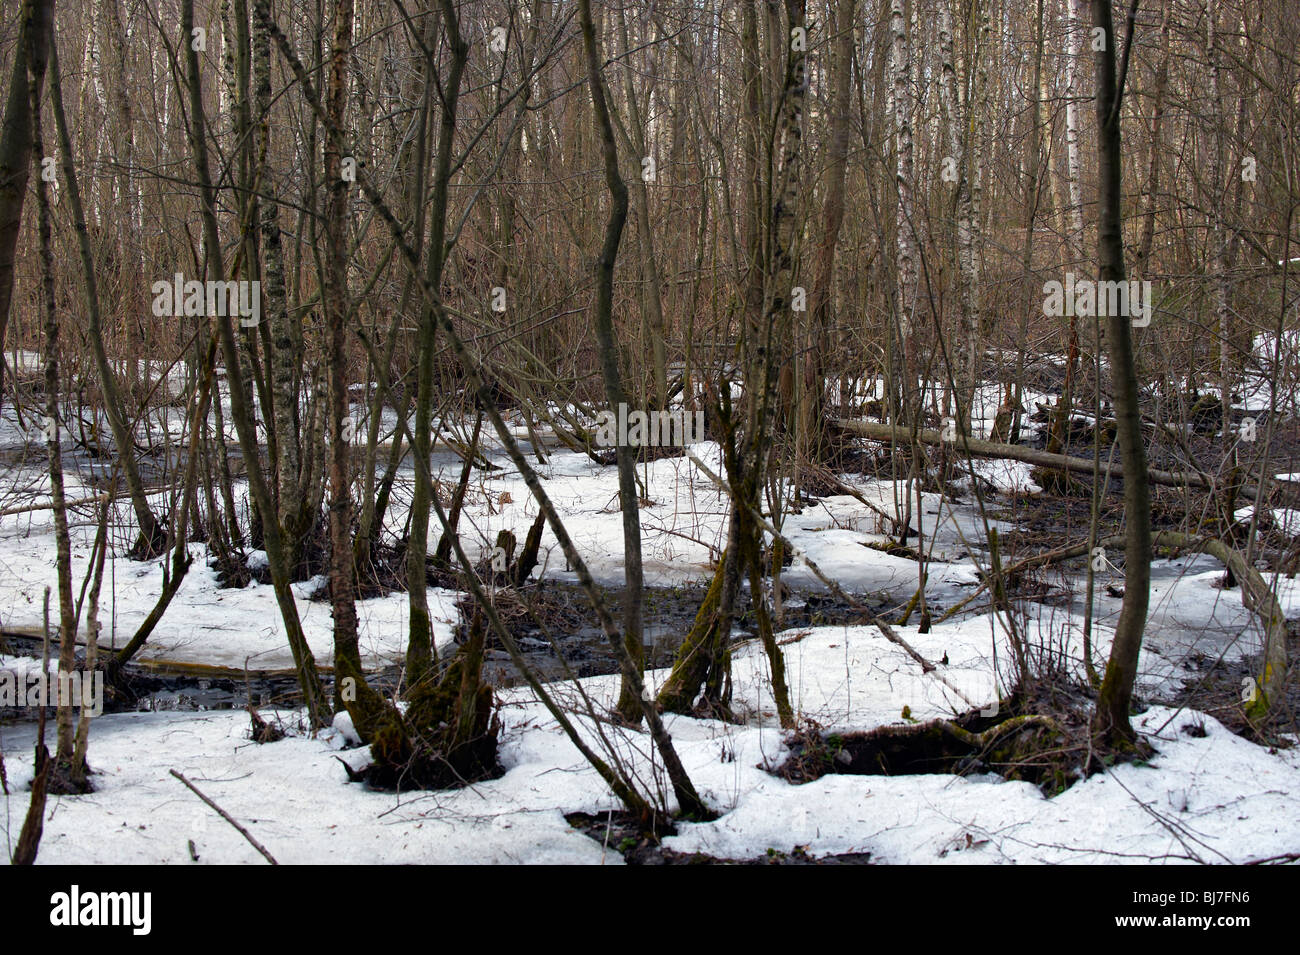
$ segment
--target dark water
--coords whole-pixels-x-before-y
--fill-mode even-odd
[[[230,710],[249,705],[294,707],[302,702],[297,680],[291,671],[248,671],[199,664],[131,663],[124,670],[118,686],[105,688],[104,712]],[[617,660],[586,599],[576,585],[549,582],[540,588],[530,588],[503,613],[529,667],[545,682],[619,672]],[[668,667],[689,630],[705,593],[702,586],[646,589],[643,601],[647,668]],[[786,614],[785,627],[858,622],[855,613],[846,605],[824,595],[808,594],[796,596]],[[512,687],[525,682],[505,650],[489,633],[483,668],[484,678],[495,687]],[[0,633],[0,653],[40,658],[41,640],[27,634]],[[399,693],[404,669],[396,664],[368,674],[368,682],[386,696]],[[739,642],[752,636],[747,597],[743,592],[733,638]],[[603,594],[616,621],[621,621],[622,590],[608,589]],[[327,692],[333,692],[333,674],[323,669],[321,676]],[[21,719],[35,718],[35,710],[6,714]],[[525,610],[529,598],[538,623]],[[467,625],[462,621],[457,640],[463,639]]]

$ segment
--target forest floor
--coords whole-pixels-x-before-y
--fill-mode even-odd
[[[93,721],[89,753],[96,793],[50,799],[40,862],[256,863],[257,851],[169,774],[179,770],[251,831],[282,862],[683,862],[713,860],[907,863],[1249,861],[1300,852],[1300,751],[1284,733],[1265,746],[1247,737],[1233,697],[1261,644],[1258,624],[1212,558],[1193,555],[1155,561],[1134,724],[1156,750],[1146,763],[1111,766],[1050,795],[1036,784],[981,771],[864,776],[832,771],[803,783],[780,775],[794,740],[778,726],[766,656],[741,618],[733,654],[733,722],[670,715],[666,721],[687,770],[718,819],[683,823],[650,850],[617,828],[615,800],[537,700],[496,660],[501,733],[501,777],[451,791],[391,793],[352,784],[340,760],[357,770],[369,760],[345,716],[314,737],[302,731],[299,710],[270,701],[261,714],[288,732],[278,743],[253,743],[246,712],[172,690],[144,698],[152,712],[109,712]],[[828,597],[803,556],[783,572],[790,591],[782,642],[793,704],[806,731],[849,734],[954,715],[970,708],[870,625]],[[995,526],[1011,550],[1002,561],[1085,536],[1065,500],[1042,495],[1024,464],[980,461],[976,470],[993,488],[987,522],[967,494],[961,504],[927,491],[918,518],[928,556],[926,596],[933,621],[977,588],[988,559],[986,528]],[[669,650],[681,636],[725,534],[726,500],[688,456],[661,459],[639,467],[649,501],[642,518],[647,581],[655,590],[651,685],[662,683]],[[845,474],[856,495],[823,496],[786,517],[785,533],[822,572],[893,619],[917,587],[920,567],[911,557],[880,550],[900,486],[868,475]],[[194,566],[142,656],[158,662],[275,670],[292,665],[270,586],[224,587],[196,543]],[[977,707],[996,703],[1008,690],[1011,653],[1006,623],[981,595],[960,613],[923,631],[917,615],[895,629]],[[601,584],[616,592],[624,573],[615,469],[562,449],[538,468],[577,545]],[[1077,561],[1027,578],[1013,595],[1012,619],[1043,670],[1069,683],[1082,677],[1083,573]],[[41,625],[43,590],[53,582],[54,542],[48,509],[0,520],[0,628],[31,633]],[[463,540],[484,550],[503,527],[522,537],[537,512],[519,476],[507,465],[472,486]],[[121,646],[161,588],[162,564],[113,557],[103,583],[104,641]],[[397,591],[358,603],[363,660],[373,673],[393,673],[406,649],[406,597]],[[23,718],[0,723],[9,788],[0,822],[11,847],[26,809],[35,725]],[[331,663],[332,625],[319,578],[294,585],[306,633],[319,664]],[[1120,605],[1122,572],[1111,564],[1098,575],[1092,659],[1103,665]],[[668,789],[644,732],[605,728],[647,790]],[[460,618],[455,590],[429,590],[439,652],[453,651]],[[570,593],[574,580],[548,531],[536,573],[553,595]],[[608,707],[619,684],[598,659],[578,675],[583,692]],[[86,512],[73,520],[73,579],[85,577],[94,526]],[[39,501],[43,482],[37,463],[10,467],[9,483]],[[1277,591],[1289,618],[1300,617],[1300,584],[1282,576]],[[29,646],[0,657],[0,667],[24,672],[40,667]],[[718,448],[705,442],[691,449],[711,470],[720,471]],[[70,473],[69,499],[93,493],[92,482]],[[577,700],[573,681],[550,685],[560,699]],[[597,727],[577,716],[584,735]]]

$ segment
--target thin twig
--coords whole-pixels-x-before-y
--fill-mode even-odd
[[[185,785],[232,826],[263,856],[273,865],[279,864],[267,849],[245,828],[211,799],[203,793],[181,773],[172,768],[169,773]]]

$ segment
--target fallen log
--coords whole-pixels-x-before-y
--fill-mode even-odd
[[[1015,445],[996,443],[958,434],[950,440],[945,438],[942,432],[931,429],[919,429],[914,439],[925,445],[949,445],[974,457],[1017,460],[1048,469],[1093,474],[1095,464],[1092,460]],[[913,433],[906,429],[862,420],[837,418],[831,420],[835,426],[851,433],[886,442],[908,444],[913,440]],[[1213,491],[1216,487],[1213,477],[1199,472],[1187,471],[1172,472],[1152,468],[1148,471],[1150,484],[1176,487],[1189,487]]]
[[[1225,565],[1243,588],[1243,604],[1257,616],[1265,635],[1261,665],[1245,709],[1248,718],[1261,722],[1274,713],[1285,696],[1285,683],[1288,671],[1286,641],[1287,637],[1286,614],[1275,593],[1256,568],[1247,563],[1245,554],[1213,538],[1201,538],[1170,531],[1161,531],[1153,535],[1153,547],[1169,547],[1209,554]]]
[[[53,501],[43,501],[32,504],[0,509],[0,517],[4,517],[50,509],[54,507]],[[108,492],[103,492],[92,496],[66,502],[65,509],[69,509],[94,503],[98,503],[108,499]]]

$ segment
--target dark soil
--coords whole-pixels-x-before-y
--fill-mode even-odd
[[[1084,766],[1089,757],[1089,718],[1092,704],[1081,691],[1056,688],[1026,697],[1016,693],[989,715],[977,709],[947,721],[970,734],[986,736],[982,746],[975,746],[946,729],[942,720],[889,725],[863,732],[831,733],[810,722],[786,738],[790,756],[779,765],[767,767],[773,774],[794,783],[805,783],[829,774],[894,775],[994,773],[1008,779],[1032,782],[1048,796],[1058,795],[1101,765]],[[1050,717],[1051,723],[1035,722],[1034,716]],[[1005,724],[1004,732],[994,731]]]

